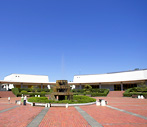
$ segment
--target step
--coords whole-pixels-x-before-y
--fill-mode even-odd
[[[123,97],[123,95],[124,91],[110,91],[108,95],[106,96],[109,97]]]
[[[0,96],[1,98],[12,97],[16,97],[13,93],[12,91],[0,91]]]

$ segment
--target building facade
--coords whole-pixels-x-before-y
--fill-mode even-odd
[[[145,85],[147,86],[147,69],[143,69],[145,70],[140,70],[128,71],[111,73],[101,74],[82,75],[75,75],[72,82],[67,83],[73,88],[71,89],[80,89],[84,88],[84,85],[88,84],[92,86],[92,88],[98,88],[102,89],[103,88],[110,89],[110,91],[121,91],[125,90],[129,88]],[[36,86],[39,88],[49,88],[50,90],[50,85],[56,85],[56,82],[49,82],[49,80],[48,76],[42,75],[35,75],[17,74],[12,74],[5,77],[4,80],[0,80],[0,84],[4,84],[3,85],[7,90],[15,87],[18,88],[31,88],[32,86]]]
[[[130,71],[118,72],[112,73],[100,74],[84,75],[75,75],[73,81],[73,82],[77,84],[79,83],[81,85],[76,85],[75,88],[78,89],[82,89],[86,83],[90,85],[94,88],[106,88],[111,90],[112,91],[116,91],[125,90],[132,87],[136,87],[142,84],[143,84],[147,85],[147,71],[146,69],[144,70],[138,70]]]
[[[44,83],[48,83],[49,81],[49,80],[48,76],[44,75],[36,75],[20,74],[12,74],[7,76],[4,78],[4,81],[9,81],[14,82],[13,84],[9,84],[5,85],[5,87],[7,90],[10,89],[15,88],[13,87],[18,88],[30,88],[35,85],[37,85],[39,89],[40,88],[46,88],[51,87],[46,84],[44,86]]]

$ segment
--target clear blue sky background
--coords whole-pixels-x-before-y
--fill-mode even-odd
[[[29,74],[48,75],[51,82],[60,79],[65,79],[72,81],[74,75],[81,74],[98,74],[112,72],[132,70],[136,68],[142,69],[147,68],[147,0],[0,0],[0,78],[2,81],[4,77],[12,73],[23,74]]]

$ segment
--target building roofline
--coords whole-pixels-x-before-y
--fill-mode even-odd
[[[26,75],[39,76],[46,76],[50,77],[47,75],[41,75],[29,74],[20,74],[12,73],[8,75],[7,76],[14,75]],[[5,76],[5,77],[6,77],[6,76]]]
[[[138,70],[133,70],[123,71],[115,72],[111,72],[100,74],[88,74],[76,75],[73,76],[80,76],[93,75],[97,75],[110,74],[118,73],[129,72],[140,71],[147,70],[147,69],[140,69]]]

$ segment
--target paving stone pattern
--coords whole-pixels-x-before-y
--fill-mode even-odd
[[[74,107],[64,108],[66,107],[51,107],[43,117],[41,118],[39,114],[46,108],[42,107],[32,107],[29,105],[25,106],[21,105],[20,106],[1,113],[0,114],[0,127],[25,127],[29,125],[32,121],[36,119],[40,120],[39,125],[39,127],[91,127],[87,120],[83,118],[85,117],[78,112]],[[80,109],[86,114],[95,120],[100,124],[105,127],[110,127],[108,126],[115,127],[147,127],[147,120],[144,119],[136,116],[131,115],[126,112],[119,111],[106,106],[102,107],[103,106],[90,105],[88,106],[80,106]],[[141,115],[145,117],[147,117],[147,99],[140,99],[121,97],[96,97],[97,100],[102,99],[104,99],[108,101],[108,105],[112,107],[119,108],[117,109],[123,110]],[[15,100],[20,100],[20,98],[14,97],[16,98],[11,98],[10,104],[8,104],[8,102],[7,98],[0,98],[0,111],[11,108],[11,107],[18,106],[15,104]]]

